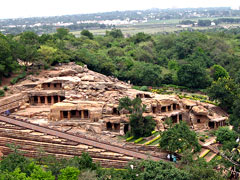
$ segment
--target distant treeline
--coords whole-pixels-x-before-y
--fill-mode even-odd
[[[160,86],[163,84],[174,84],[196,89],[203,89],[208,87],[212,81],[216,79],[214,65],[220,66],[234,79],[240,79],[240,58],[239,60],[240,48],[238,43],[240,37],[239,32],[187,32],[153,35],[142,33],[141,32],[125,39],[120,29],[115,29],[106,32],[106,36],[95,36],[87,30],[83,30],[80,37],[76,37],[70,33],[68,29],[60,28],[53,34],[44,34],[40,36],[33,32],[24,32],[17,35],[0,35],[0,73],[1,77],[8,77],[19,68],[17,61],[19,59],[26,63],[41,64],[46,68],[58,63],[67,62],[75,62],[80,65],[85,64],[92,70],[108,75],[117,77],[122,80],[126,81],[130,80],[134,85]]]
[[[216,23],[214,24],[216,25],[224,23],[235,24],[240,24],[240,18],[218,18],[220,19],[216,19],[212,21],[207,19],[205,20],[200,20],[196,21],[192,20],[186,20],[180,21],[180,24],[187,25],[193,25],[193,27],[196,23],[198,26],[211,26],[212,22]]]

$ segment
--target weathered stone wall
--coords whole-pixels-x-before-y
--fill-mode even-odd
[[[4,98],[0,100],[0,113],[2,113],[7,110],[11,110],[12,109],[17,108],[26,103],[29,99],[27,93],[21,93],[17,94],[10,96]]]
[[[26,152],[25,156],[34,157],[39,156],[39,152],[40,150],[45,152],[44,155],[55,155],[58,157],[64,158],[66,157],[81,156],[82,152],[88,152],[95,162],[99,162],[105,167],[113,167],[120,168],[125,166],[129,161],[134,158],[120,153],[111,152],[104,149],[98,148],[91,146],[80,144],[67,140],[37,132],[19,127],[3,123],[0,123],[0,151],[6,155],[12,151],[6,145],[10,143],[13,143],[20,146],[20,150]]]

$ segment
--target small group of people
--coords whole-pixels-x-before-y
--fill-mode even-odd
[[[177,163],[177,157],[173,154],[168,154],[167,157],[167,159],[173,162]]]

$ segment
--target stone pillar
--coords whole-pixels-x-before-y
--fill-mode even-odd
[[[166,106],[166,112],[168,112],[168,106]]]
[[[171,111],[173,111],[173,105],[171,105]]]
[[[64,118],[63,113],[63,111],[60,111],[60,119],[63,119]]]
[[[112,130],[116,130],[114,128],[114,123],[112,123]]]
[[[61,100],[59,95],[58,98],[58,102],[62,101]]]
[[[50,89],[53,90],[54,88],[54,84],[52,83],[50,83]]]
[[[76,117],[80,117],[79,112],[80,111],[76,110]]]
[[[216,126],[216,122],[214,122],[214,129],[218,128]]]
[[[54,96],[51,96],[51,104],[54,104]]]
[[[84,110],[81,110],[81,119],[84,119]]]
[[[177,114],[177,123],[179,123],[179,114]]]
[[[68,120],[72,119],[71,118],[71,113],[72,112],[68,111]]]
[[[39,106],[41,104],[41,100],[39,95],[38,97],[38,102]]]
[[[49,97],[45,96],[45,105],[48,105],[48,98]]]

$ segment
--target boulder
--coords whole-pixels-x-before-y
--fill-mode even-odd
[[[81,80],[84,81],[94,82],[94,76],[88,75],[86,75],[82,77]]]
[[[66,70],[61,70],[63,71],[59,72],[58,76],[69,76],[77,74],[77,72],[75,70],[71,69],[64,69]]]
[[[84,68],[81,66],[75,66],[73,69],[78,73],[83,73],[84,72]]]
[[[208,112],[207,108],[206,110],[203,106],[194,106],[192,109],[194,114],[197,115],[202,115],[207,116],[209,112]]]

